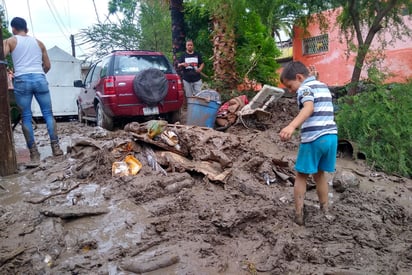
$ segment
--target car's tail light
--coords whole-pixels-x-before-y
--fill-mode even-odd
[[[179,76],[177,84],[177,89],[178,91],[183,90],[182,82],[180,78]]]
[[[113,76],[108,76],[104,81],[104,88],[103,90],[105,95],[111,94],[115,94],[115,80]]]

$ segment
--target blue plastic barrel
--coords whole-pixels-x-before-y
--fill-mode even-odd
[[[193,125],[206,127],[213,128],[215,124],[216,117],[221,103],[217,101],[211,100],[202,97],[193,97],[187,97],[187,116],[186,125]]]

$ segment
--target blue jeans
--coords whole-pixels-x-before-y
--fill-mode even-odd
[[[33,97],[34,96],[38,103],[47,126],[48,133],[51,141],[58,142],[55,119],[53,117],[50,93],[47,80],[45,74],[30,74],[32,73],[18,76],[14,78],[14,91],[16,103],[21,110],[22,120],[22,127],[28,148],[31,149],[35,144],[34,131],[33,131],[31,106]]]

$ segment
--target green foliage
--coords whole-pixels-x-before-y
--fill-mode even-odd
[[[3,6],[0,5],[0,20],[2,31],[2,35],[3,39],[6,39],[10,37],[11,35],[11,34],[8,30],[8,23],[5,19],[4,9]]]
[[[345,97],[338,100],[339,110],[336,116],[336,120],[339,128],[339,137],[351,140],[357,143],[360,151],[364,152],[369,163],[386,172],[391,173],[396,173],[410,177],[412,176],[412,100],[412,81],[407,84],[396,84],[387,88],[383,86],[379,86],[376,91],[361,93],[354,96]]]
[[[89,45],[91,50],[93,50],[95,57],[100,57],[114,50],[125,50],[140,49],[160,51],[171,59],[172,55],[171,36],[171,23],[170,12],[167,5],[154,0],[113,0],[109,2],[109,12],[111,17],[115,17],[116,21],[109,18],[104,21],[82,30],[78,36],[82,45]]]
[[[8,23],[5,19],[4,9],[3,6],[0,5],[0,21],[2,33],[2,36],[3,40],[8,38],[12,36],[8,29]],[[8,67],[12,69],[13,67],[13,65],[11,55],[8,55],[6,58],[7,64],[8,62]]]
[[[248,12],[243,14],[243,20],[238,20],[236,31],[237,37],[236,67],[239,76],[249,78],[265,84],[276,85],[278,77],[275,70],[280,67],[279,66],[274,59],[282,53],[276,48],[275,41],[269,34],[266,27],[262,24],[259,16],[253,12]]]
[[[248,10],[249,9],[257,13],[260,17],[262,22],[266,27],[269,35],[275,35],[280,41],[282,31],[290,36],[292,35],[292,29],[295,19],[298,15],[302,15],[305,11],[303,6],[294,0],[253,0],[251,1],[247,1]]]
[[[186,39],[192,39],[194,43],[195,50],[202,54],[205,65],[203,73],[208,76],[213,76],[213,66],[211,57],[213,56],[213,46],[211,42],[211,32],[212,28],[210,22],[210,13],[204,6],[192,3],[193,2],[185,2],[184,7],[185,27]],[[207,79],[203,79],[207,82],[210,81]],[[180,56],[181,53],[177,54]]]
[[[139,41],[139,45],[140,49],[153,50],[162,52],[172,61],[172,47],[171,18],[170,11],[168,5],[163,4],[158,1],[142,1],[141,6],[140,4],[141,12],[139,17],[139,21],[141,32],[141,38]]]
[[[262,24],[260,16],[256,12],[239,9],[240,3],[237,3],[237,11],[235,23],[236,43],[236,69],[239,76],[242,77],[246,76],[250,79],[254,79],[261,83],[270,84],[275,84],[278,78],[276,72],[279,66],[274,59],[280,55],[280,51],[276,48],[274,40],[267,28]],[[205,65],[204,73],[209,76],[213,75],[213,61],[209,58],[213,56],[213,46],[211,42],[212,36],[212,28],[210,24],[211,12],[205,5],[200,5],[194,2],[185,2],[185,25],[186,37],[194,40],[196,50],[203,54]],[[211,87],[216,87],[217,83],[209,83]],[[208,78],[203,80],[209,82]],[[239,83],[243,80],[239,78]]]

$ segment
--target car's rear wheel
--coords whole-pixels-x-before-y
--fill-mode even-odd
[[[101,127],[108,130],[113,130],[113,118],[109,116],[104,112],[103,107],[101,103],[98,103],[96,107],[96,112],[97,116],[96,121],[97,126]]]
[[[84,113],[82,109],[81,108],[80,104],[79,103],[77,104],[78,110],[78,120],[80,123],[84,123],[83,122],[84,118],[83,120]]]

